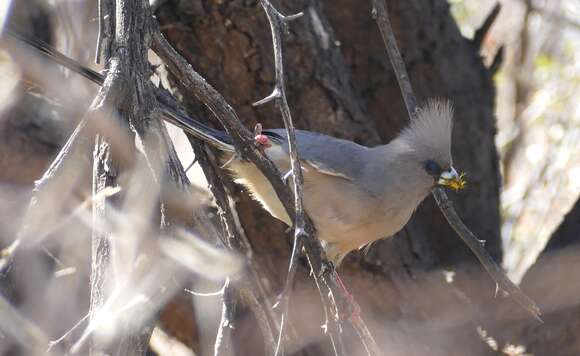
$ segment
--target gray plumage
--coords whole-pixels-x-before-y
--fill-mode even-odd
[[[458,174],[452,169],[451,148],[451,135],[453,110],[449,102],[432,100],[419,111],[415,120],[388,144],[370,148],[348,141],[321,134],[298,130],[296,132],[298,153],[304,170],[304,203],[306,211],[312,219],[328,256],[336,266],[349,252],[384,237],[392,236],[405,225],[420,202],[427,196],[434,185],[448,180],[441,180],[443,175],[456,179]],[[293,224],[268,181],[253,164],[234,159],[227,165],[238,182],[247,187],[252,196],[273,216],[289,225]],[[291,169],[285,130],[278,129],[263,132],[270,137],[271,146],[263,150],[283,174]],[[437,172],[427,172],[426,164],[431,161]],[[225,155],[224,162],[230,161],[231,155]]]

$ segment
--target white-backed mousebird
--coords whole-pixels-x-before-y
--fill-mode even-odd
[[[348,141],[318,133],[296,130],[297,149],[304,176],[304,205],[316,228],[320,239],[331,262],[337,267],[349,252],[382,238],[391,236],[403,228],[417,207],[436,185],[447,186],[457,190],[464,187],[463,175],[458,174],[452,165],[451,144],[453,121],[453,109],[449,100],[433,99],[419,109],[411,123],[395,138],[388,144],[370,148]],[[235,152],[231,139],[224,131],[216,130],[189,118],[173,113],[172,122],[191,134],[222,151],[222,163],[232,174],[237,182],[245,186],[251,194],[273,216],[291,226],[292,222],[269,182],[251,162],[241,160]],[[259,131],[255,139],[282,174],[291,170],[286,131],[281,129]],[[102,75],[74,61],[39,41],[25,38],[14,33],[9,34],[41,51],[44,55],[95,82],[102,85],[104,79]]]
[[[425,106],[419,109],[415,118],[401,133],[388,144],[370,148],[348,141],[318,133],[296,130],[297,149],[304,176],[304,207],[314,224],[330,261],[337,267],[348,253],[384,237],[391,236],[403,228],[417,207],[435,185],[449,186],[454,189],[464,188],[465,182],[452,165],[451,142],[453,111],[452,105],[447,100],[429,100]],[[273,216],[291,226],[292,222],[269,182],[252,163],[238,159],[235,153],[227,153],[221,161],[231,171],[237,182],[245,186],[251,194]],[[285,129],[263,130],[256,137],[264,152],[275,164],[282,173],[291,170]],[[230,140],[224,133],[212,131],[215,137],[224,144],[214,146],[230,151]],[[211,133],[204,131],[203,137]]]

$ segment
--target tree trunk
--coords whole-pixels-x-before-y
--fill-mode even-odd
[[[493,298],[495,290],[492,281],[485,276],[469,251],[448,226],[432,199],[428,198],[420,207],[405,229],[394,237],[374,244],[368,253],[352,253],[339,271],[362,307],[362,313],[382,347],[394,355],[422,354],[428,349],[430,354],[459,355],[484,346],[477,335],[474,320],[478,320],[483,304]],[[371,1],[304,1],[281,1],[280,10],[286,14],[302,11],[305,15],[289,25],[284,59],[288,77],[288,92],[290,107],[297,127],[348,139],[368,145],[386,143],[404,127],[407,119],[400,93],[377,28],[371,16]],[[453,197],[465,222],[478,236],[486,241],[486,248],[497,260],[501,259],[499,224],[499,172],[494,140],[495,129],[493,114],[494,89],[490,74],[482,63],[476,46],[462,37],[449,12],[447,1],[388,1],[395,32],[415,89],[420,99],[437,96],[451,98],[456,108],[453,152],[456,166],[468,173],[469,188]],[[249,128],[260,122],[265,128],[282,127],[282,121],[274,105],[254,107],[250,104],[269,94],[274,84],[273,58],[267,20],[256,1],[175,1],[166,2],[156,14],[169,40],[188,60],[235,108]],[[238,209],[244,227],[253,244],[255,255],[270,277],[272,296],[279,292],[285,277],[289,253],[289,242],[284,237],[285,226],[272,218],[240,191]],[[322,322],[321,309],[311,281],[305,268],[297,281],[291,314],[298,333],[308,340],[296,349],[304,349],[306,343],[326,343],[319,326]],[[183,101],[194,118],[212,118],[194,98],[184,97]],[[239,354],[254,354],[258,344],[251,343],[246,339]],[[255,335],[255,325],[249,320],[246,327],[239,327],[238,335]],[[445,282],[441,268],[455,271],[455,282],[451,284]]]

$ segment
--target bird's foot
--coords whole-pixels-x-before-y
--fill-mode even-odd
[[[268,148],[272,146],[270,142],[270,140],[266,134],[265,136],[262,132],[262,125],[259,123],[255,125],[254,132],[254,139],[259,146],[263,148]]]
[[[353,296],[346,287],[339,275],[335,270],[334,272],[334,276],[337,283],[343,291],[342,295],[343,299],[340,303],[339,307],[338,316],[339,320],[343,321],[346,320],[356,321],[361,319],[361,310],[360,306],[356,301]]]

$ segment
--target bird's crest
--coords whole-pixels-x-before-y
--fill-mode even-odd
[[[451,159],[451,136],[453,124],[453,118],[454,110],[450,101],[443,99],[430,99],[426,104],[419,109],[409,125],[404,129],[401,135],[414,149],[420,153],[430,154],[434,154],[442,159]]]

